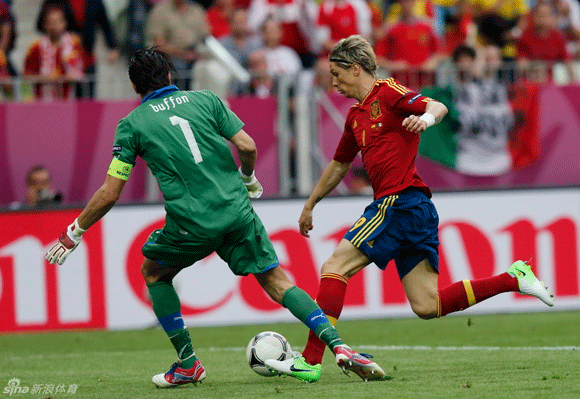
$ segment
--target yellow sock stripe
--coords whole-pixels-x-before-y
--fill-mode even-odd
[[[369,220],[367,224],[362,227],[359,232],[355,235],[351,241],[353,245],[357,246],[357,248],[360,244],[360,242],[359,238],[370,228],[372,228],[378,219],[380,219],[382,211],[383,208],[390,199],[392,197],[387,197],[378,207],[379,209],[377,213]]]
[[[388,196],[379,207],[379,211],[371,220],[354,238],[352,243],[357,247],[359,247],[365,239],[369,237],[372,233],[384,220],[386,213],[387,208],[392,205],[394,201],[399,197],[397,196]]]
[[[348,280],[343,276],[339,274],[333,273],[326,273],[321,275],[321,279],[324,278],[329,278],[336,279],[342,281],[346,284],[348,284]]]
[[[438,295],[437,308],[437,318],[440,318],[441,316],[441,301],[439,296]]]
[[[338,320],[338,319],[328,315],[326,315],[332,326],[335,326]]]
[[[468,280],[463,280],[464,289],[465,289],[468,301],[469,306],[472,306],[476,304],[476,300],[474,292],[470,281]]]

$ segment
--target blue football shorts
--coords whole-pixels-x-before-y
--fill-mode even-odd
[[[380,268],[384,270],[389,262],[394,259],[400,279],[407,275],[422,259],[427,259],[437,272],[439,263],[438,244],[438,230],[439,218],[434,205],[427,195],[420,189],[411,187],[396,195],[385,196],[371,203],[358,220],[347,232],[344,237],[361,251]]]

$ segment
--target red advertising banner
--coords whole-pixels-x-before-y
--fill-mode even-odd
[[[144,328],[158,323],[149,302],[140,269],[143,259],[141,247],[152,230],[162,227],[164,222],[163,205],[149,206],[117,206],[86,233],[81,244],[62,266],[47,265],[43,257],[63,228],[75,218],[79,211],[59,211],[0,213],[0,225],[7,226],[0,238],[0,307],[4,316],[0,319],[0,332],[93,328],[121,329]],[[580,309],[580,280],[579,263],[580,189],[552,189],[435,194],[433,200],[440,215],[440,287],[459,280],[484,278],[504,272],[515,259],[531,260],[536,274],[548,285],[555,295],[555,307],[549,308],[537,299],[517,294],[501,294],[467,310],[466,314]],[[297,222],[303,205],[303,200],[259,200],[252,202],[273,242],[281,265],[293,281],[314,297],[318,290],[321,264],[330,256],[345,232],[359,217],[372,198],[328,198],[318,205],[314,214],[315,228],[308,239],[299,234]],[[269,299],[252,276],[237,278],[219,257],[214,254],[179,273],[174,282],[181,301],[187,325],[224,325],[294,321],[289,312]],[[383,272],[371,264],[349,282],[343,314],[343,319],[413,316],[393,264]]]
[[[44,260],[44,256],[68,222],[77,216],[78,211],[56,211],[43,213],[25,212],[1,214],[0,218],[4,233],[0,237],[0,306],[2,313],[0,320],[0,331],[30,331],[87,328],[106,328],[102,223],[97,223],[87,233],[78,249],[79,254],[71,263],[62,266],[50,265]]]

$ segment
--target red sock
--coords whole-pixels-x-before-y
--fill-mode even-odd
[[[438,317],[444,316],[450,313],[463,310],[500,293],[514,291],[519,291],[518,280],[507,273],[503,273],[486,279],[472,280],[465,280],[454,283],[440,290],[439,291],[439,304]]]
[[[335,325],[341,313],[343,306],[346,290],[348,280],[342,275],[331,273],[326,274],[322,274],[319,291],[316,301],[320,308],[324,311],[332,325]],[[312,365],[321,364],[326,344],[319,339],[314,332],[310,331],[307,344],[302,354],[307,362]]]

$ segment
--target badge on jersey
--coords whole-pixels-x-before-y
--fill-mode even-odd
[[[372,102],[370,106],[370,118],[372,119],[376,119],[382,116],[379,100],[376,100]]]

